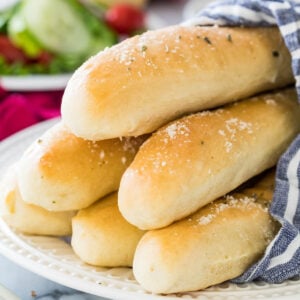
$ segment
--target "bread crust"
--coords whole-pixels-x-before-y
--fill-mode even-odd
[[[275,165],[280,156],[300,130],[300,110],[295,89],[286,89],[277,92],[265,94],[235,103],[213,111],[206,111],[191,115],[170,123],[153,134],[142,146],[132,163],[122,176],[119,191],[119,208],[124,217],[131,223],[140,228],[149,230],[166,226],[190,214],[206,204],[231,191],[250,178]]]
[[[168,122],[188,113],[199,111],[253,95],[259,92],[286,86],[294,81],[291,66],[290,55],[277,28],[236,28],[214,27],[184,26],[177,25],[170,27],[145,33],[127,40],[106,50],[91,58],[78,69],[69,81],[63,97],[62,106],[62,118],[76,135],[93,140],[99,140],[124,136],[135,136],[152,132]]]
[[[53,212],[48,211],[38,206],[24,202],[20,194],[16,178],[15,164],[8,169],[0,184],[0,217],[8,224],[14,228],[24,233],[30,234],[41,235],[62,236],[66,236],[72,234],[71,223],[71,218],[75,215],[75,211]]]
[[[135,277],[142,287],[153,293],[172,293],[199,290],[225,281],[236,277],[240,275],[261,257],[265,249],[278,231],[279,226],[269,215],[267,209],[272,198],[274,174],[254,187],[224,197],[204,207],[192,215],[165,228],[147,232],[138,244],[134,257],[133,270]]]
[[[123,218],[118,209],[117,200],[117,193],[114,193],[95,203],[91,206],[78,212],[78,213],[72,220],[73,233],[71,242],[74,252],[85,262],[93,265],[100,266],[111,267],[132,266],[133,258],[137,244],[144,232],[130,224]]]
[[[96,142],[85,140],[74,135],[69,130],[62,122],[61,122],[51,128],[33,143],[24,153],[17,166],[18,183],[22,197],[25,202],[37,205],[52,211],[77,210],[88,206],[104,196],[118,189],[121,176],[134,157],[140,145],[145,139],[141,137],[135,138],[114,139]]]

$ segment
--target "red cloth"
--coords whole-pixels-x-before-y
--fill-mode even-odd
[[[7,92],[0,87],[0,141],[12,134],[22,129],[34,124],[60,115],[60,108],[63,91],[37,92]]]

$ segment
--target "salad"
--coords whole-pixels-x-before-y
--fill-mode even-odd
[[[144,29],[144,13],[140,8],[127,4],[117,4],[111,7],[102,4],[96,5],[94,1],[92,6],[88,1],[70,0],[21,0],[14,5],[0,12],[0,75],[50,74],[70,73],[80,66],[86,59],[107,47],[111,46],[119,41],[120,37],[132,35]]]

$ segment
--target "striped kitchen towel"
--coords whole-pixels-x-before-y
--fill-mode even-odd
[[[273,217],[283,225],[275,238],[270,244],[261,260],[251,267],[243,274],[233,281],[238,283],[251,281],[257,279],[263,280],[272,283],[279,283],[287,279],[300,274],[300,134],[280,159],[277,166],[276,179],[276,184],[274,196],[270,211]],[[183,24],[204,25],[209,25],[252,26],[278,26],[289,50],[292,56],[292,65],[295,78],[299,101],[300,103],[300,0],[266,0],[262,1],[256,0],[227,0],[214,2],[200,11],[193,17]]]

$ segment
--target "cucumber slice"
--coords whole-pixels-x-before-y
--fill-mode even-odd
[[[42,50],[42,48],[40,44],[28,29],[25,21],[22,14],[18,10],[11,18],[9,21],[7,28],[7,33],[9,37],[9,38],[13,43],[24,51],[27,55],[29,57],[33,58],[38,57]]]
[[[19,5],[19,3],[18,3],[11,6],[2,10],[0,8],[0,33],[2,33],[6,34],[7,32],[7,26],[14,13],[17,9]]]
[[[66,0],[25,0],[23,4],[22,11],[24,18],[29,30],[39,41],[47,49],[55,53],[62,54],[70,54],[81,55],[87,52],[92,39],[92,36],[80,15],[72,4],[72,1]]]

